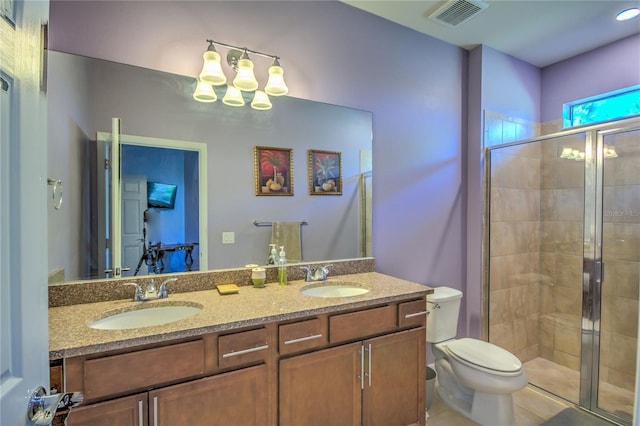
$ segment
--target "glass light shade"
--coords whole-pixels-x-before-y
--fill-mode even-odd
[[[616,20],[620,21],[624,21],[632,19],[640,15],[640,8],[636,7],[632,7],[634,8],[630,8],[623,10],[616,15]]]
[[[254,97],[251,103],[251,108],[258,110],[268,110],[272,108],[272,105],[268,96],[264,91],[260,90],[256,90]]]
[[[564,147],[560,156],[561,158],[566,159],[573,159],[573,155],[574,156],[572,148],[566,147]]]
[[[604,146],[603,155],[604,153],[604,158],[617,158],[618,156],[614,146],[610,146],[606,144]]]
[[[245,58],[238,60],[238,65],[237,76],[233,81],[233,85],[239,89],[245,91],[252,91],[256,90],[258,86],[258,82],[255,77],[253,70],[254,67],[253,63],[250,59]]]
[[[283,77],[284,71],[280,66],[276,65],[272,65],[268,70],[269,78],[267,83],[265,87],[265,91],[270,95],[275,96],[280,96],[284,95],[288,93],[288,88],[286,85]]]
[[[243,106],[245,102],[242,96],[241,90],[232,85],[228,85],[225,95],[223,98],[223,103],[230,106],[234,106],[238,107]]]
[[[214,102],[217,100],[217,96],[211,84],[206,82],[200,81],[200,79],[197,83],[196,88],[193,94],[194,99],[200,102]]]
[[[220,60],[221,60],[220,56],[216,51],[208,50],[203,54],[204,62],[203,68],[199,76],[199,79],[214,86],[222,85],[226,83],[226,77],[222,70]]]

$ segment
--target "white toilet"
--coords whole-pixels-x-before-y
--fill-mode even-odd
[[[515,424],[512,393],[525,387],[528,381],[526,374],[519,359],[508,351],[493,344],[476,339],[468,338],[455,339],[462,292],[448,287],[436,287],[434,293],[427,295],[427,309],[429,313],[427,324],[427,339],[436,358],[435,365],[439,385],[437,391],[445,403],[471,419],[481,424],[494,426]]]

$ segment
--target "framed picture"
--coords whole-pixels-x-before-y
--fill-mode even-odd
[[[309,191],[310,195],[342,195],[342,180],[341,157],[341,153],[333,151],[313,150],[308,150],[308,157],[309,185]]]
[[[274,196],[293,195],[293,176],[292,149],[260,146],[255,146],[254,153],[255,191],[257,196]]]

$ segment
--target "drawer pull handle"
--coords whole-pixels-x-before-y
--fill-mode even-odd
[[[293,339],[284,341],[285,345],[298,343],[315,339],[322,338],[324,334],[315,334],[317,335],[312,335],[300,338]]]
[[[225,358],[242,355],[249,353],[258,351],[268,349],[268,344],[260,346],[259,346],[252,348],[242,350],[223,354],[222,357]]]
[[[142,400],[138,400],[138,426],[143,426],[144,419],[143,414],[143,402]]]
[[[158,396],[154,396],[154,400],[153,402],[154,406],[153,409],[154,419],[153,426],[158,426]]]
[[[427,311],[422,311],[418,312],[407,314],[403,317],[406,319],[410,318],[424,315],[428,315],[429,312]]]

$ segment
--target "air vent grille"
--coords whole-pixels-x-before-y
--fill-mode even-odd
[[[489,4],[481,1],[473,0],[450,0],[430,15],[429,18],[451,27],[455,27],[477,15],[489,6]]]

